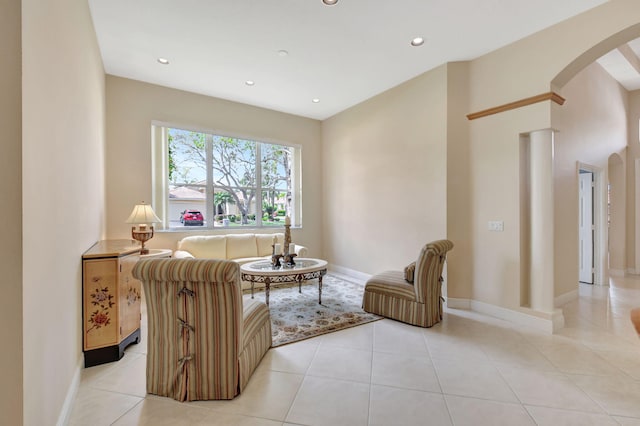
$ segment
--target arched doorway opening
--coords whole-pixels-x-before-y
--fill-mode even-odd
[[[563,69],[552,81],[552,87],[568,100],[564,107],[552,109],[552,122],[559,131],[559,149],[563,150],[562,143],[572,139],[573,148],[568,149],[573,164],[586,164],[602,171],[600,189],[594,187],[593,210],[595,231],[593,237],[593,284],[609,285],[609,275],[622,275],[631,267],[628,254],[629,238],[637,239],[629,233],[627,215],[635,212],[628,212],[627,207],[635,202],[634,188],[629,186],[634,184],[633,173],[627,170],[626,164],[631,161],[626,147],[631,143],[628,120],[628,92],[601,68],[596,62],[599,57],[640,36],[640,25],[636,24],[604,40],[582,54]],[[585,182],[593,170],[586,169],[581,174],[579,166],[572,176],[575,193],[574,221],[579,223],[582,219],[581,196],[578,189],[584,177]],[[579,260],[574,273],[580,277],[578,281],[590,283],[583,274],[583,250],[585,241],[580,237],[568,243],[559,243],[565,250],[567,244],[572,244]],[[557,278],[569,278],[569,270],[556,275],[556,289],[564,283]],[[562,211],[562,203],[565,210],[571,202],[562,199],[562,194],[556,208]],[[560,184],[567,188],[569,176]],[[564,294],[567,290],[560,289],[556,294]],[[566,124],[570,117],[576,121]]]

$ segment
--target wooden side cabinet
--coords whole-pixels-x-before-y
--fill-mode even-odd
[[[135,263],[139,260],[140,246],[135,240],[105,240],[97,243],[82,255],[83,275],[83,345],[85,368],[121,359],[127,346],[140,341],[141,303],[141,283],[132,277],[131,272]]]

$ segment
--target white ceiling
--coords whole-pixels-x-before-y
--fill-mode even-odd
[[[317,0],[88,0],[106,72],[110,74],[317,119],[324,119],[446,62],[470,60],[601,4],[607,0],[340,0],[335,6],[327,6]],[[425,45],[418,47],[409,46],[411,39],[418,36],[426,38]],[[160,65],[157,57],[169,58],[170,65]],[[251,87],[244,84],[248,79],[256,83]],[[279,50],[289,51],[287,56],[280,56]],[[312,103],[313,98],[321,99],[319,103]]]

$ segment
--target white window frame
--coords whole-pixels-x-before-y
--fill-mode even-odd
[[[302,146],[286,142],[235,134],[207,129],[197,128],[172,123],[153,121],[151,127],[152,181],[152,201],[156,214],[163,221],[154,228],[160,231],[183,232],[196,232],[220,230],[279,229],[277,225],[270,225],[266,226],[262,224],[262,192],[261,161],[256,163],[256,217],[255,224],[240,226],[214,226],[213,203],[213,193],[214,189],[211,164],[207,164],[206,217],[206,225],[190,227],[170,227],[169,207],[168,144],[168,130],[172,128],[203,133],[210,135],[226,137],[252,141],[258,143],[280,145],[293,148],[293,155],[291,175],[291,227],[302,227]]]

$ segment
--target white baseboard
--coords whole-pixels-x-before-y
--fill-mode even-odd
[[[576,289],[569,292],[568,292],[556,297],[554,301],[554,306],[557,308],[564,305],[565,304],[578,299],[579,297],[579,293],[578,289]]]
[[[367,281],[373,275],[363,273],[361,272],[344,267],[338,265],[330,264],[329,266],[329,270],[336,273],[341,274],[359,280],[363,281]]]
[[[461,309],[473,311],[508,321],[516,324],[533,328],[550,334],[564,327],[564,317],[561,309],[556,309],[550,314],[540,314],[538,315],[528,314],[525,309],[522,311],[517,311],[470,299],[445,297],[445,309]],[[365,281],[369,279],[371,275],[340,266],[331,264],[329,270],[346,276]],[[555,302],[558,307],[558,300],[562,302],[572,300],[578,297],[578,290],[559,296]]]
[[[470,310],[471,308],[471,300],[467,299],[464,299],[447,297],[445,302],[445,306],[448,308],[455,309],[461,309]]]
[[[77,365],[70,385],[67,392],[60,414],[56,423],[57,426],[63,426],[68,424],[71,412],[75,398],[76,398],[80,382],[81,374],[84,363],[82,355]]]
[[[462,309],[469,310],[494,317],[523,326],[530,327],[550,334],[564,327],[564,317],[561,309],[555,309],[549,318],[545,318],[523,312],[513,310],[482,302],[468,299],[452,298],[446,298],[446,307],[450,309]]]
[[[609,275],[613,277],[624,277],[625,275],[625,270],[623,269],[611,269],[610,267],[609,271]]]
[[[564,317],[561,309],[555,309],[549,318],[545,318],[523,312],[513,310],[478,301],[471,301],[472,310],[481,313],[492,316],[520,325],[530,327],[551,334],[564,326]]]
[[[626,272],[628,273],[626,274],[636,275],[640,275],[640,269],[628,268]]]

